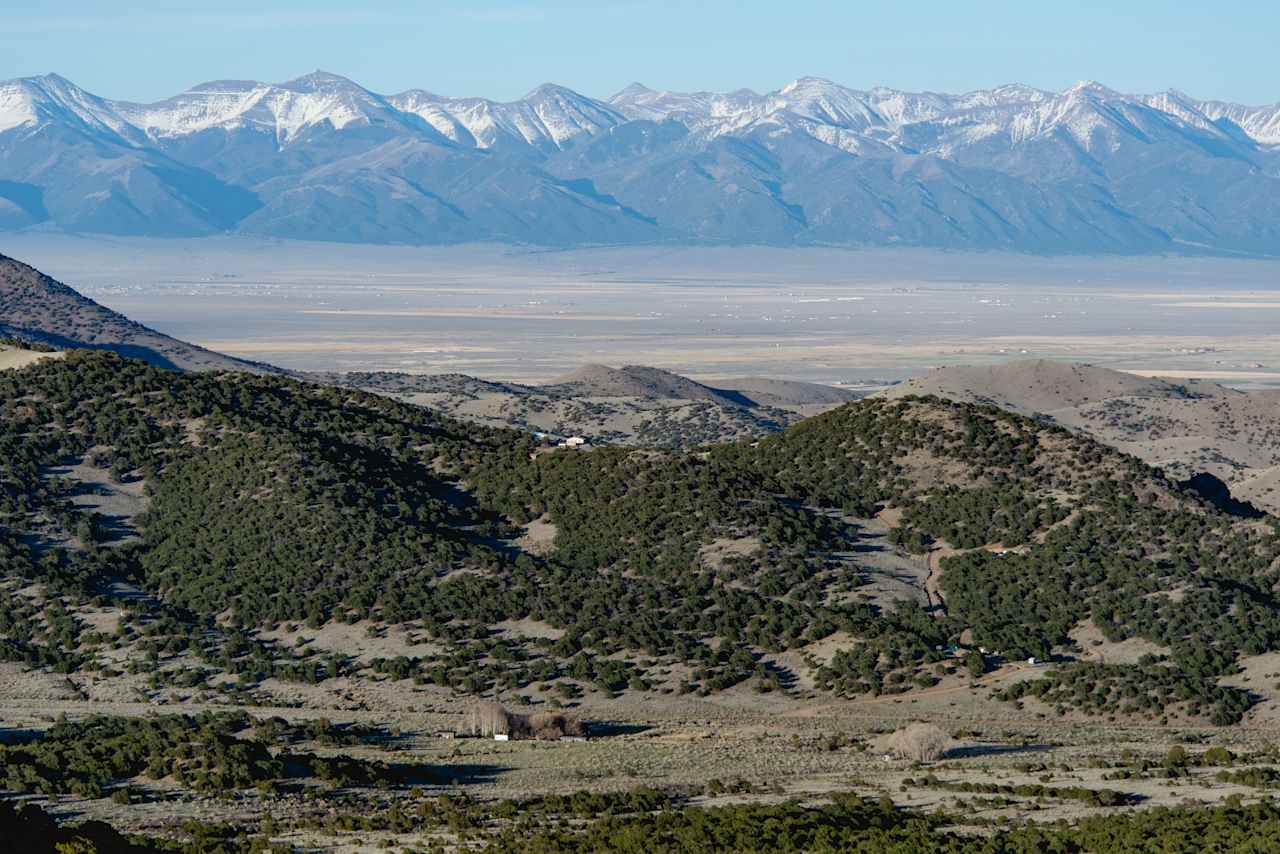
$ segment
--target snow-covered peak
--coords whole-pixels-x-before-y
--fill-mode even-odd
[[[279,84],[269,84],[251,81],[220,81],[201,84],[178,96],[152,104],[121,104],[121,112],[152,139],[180,137],[213,129],[232,130],[245,128],[271,133],[280,146],[286,145],[306,129],[326,123],[338,131],[352,125],[403,124],[405,117],[382,97],[339,75],[319,71]]]
[[[1237,127],[1252,140],[1262,145],[1273,146],[1280,146],[1280,103],[1262,106],[1248,106],[1218,101],[1195,101],[1197,108],[1208,118],[1216,123],[1229,122]]]
[[[785,111],[820,124],[839,128],[858,130],[885,126],[885,119],[865,100],[865,94],[817,77],[801,77],[767,98],[765,105],[766,114]]]
[[[39,114],[35,105],[35,99],[30,87],[23,85],[25,81],[15,80],[0,84],[0,133],[26,125],[33,125],[39,122]]]
[[[279,88],[304,93],[317,93],[341,91],[351,91],[368,92],[350,79],[332,73],[318,70],[311,73],[277,85]]]
[[[630,118],[659,121],[671,119],[682,123],[695,132],[715,136],[742,131],[756,125],[786,125],[795,121],[836,126],[864,126],[865,106],[848,97],[849,90],[819,78],[802,78],[775,92],[763,96],[748,88],[725,93],[660,91],[637,86],[629,87],[611,98],[609,103]]]
[[[465,124],[450,111],[450,100],[425,90],[413,89],[388,98],[388,102],[398,110],[410,115],[416,116],[454,143],[468,147],[478,147],[478,142]]]
[[[520,100],[528,102],[552,99],[559,99],[589,101],[590,99],[567,87],[548,82],[535,87]]]
[[[56,73],[25,78],[0,83],[0,132],[25,125],[36,126],[49,122],[65,124],[94,133],[106,133],[125,141],[133,141],[133,129],[118,113],[112,103],[89,93]]]
[[[1183,93],[1173,90],[1168,91],[1140,98],[1147,106],[1173,117],[1186,124],[1216,136],[1220,130],[1193,99]]]
[[[879,136],[898,132],[907,125],[953,117],[964,111],[1024,107],[1056,96],[1018,83],[956,95],[927,92],[909,92],[883,87],[857,91],[821,77],[804,76],[763,97],[749,90],[726,93],[656,91],[635,83],[610,98],[608,102],[632,118],[660,119],[673,118],[695,129],[715,134],[734,132],[757,122],[786,123],[789,117],[806,125],[872,132]]]
[[[1056,94],[1021,84],[1006,84],[990,89],[976,90],[950,98],[957,109],[970,109],[1016,107],[1040,103],[1053,98]]]
[[[782,96],[813,97],[819,96],[823,93],[844,88],[828,79],[814,76],[803,76],[787,84],[779,90],[777,94]]]
[[[1088,80],[1017,112],[1010,125],[1010,137],[1016,143],[1053,134],[1066,134],[1087,152],[1114,151],[1127,143],[1136,142],[1145,145],[1163,137],[1182,144],[1188,130],[1218,141],[1226,141],[1226,136],[1193,102],[1177,93],[1167,92],[1149,96],[1129,96]],[[1175,136],[1168,135],[1171,126],[1180,128]]]
[[[634,98],[640,98],[654,91],[638,81],[630,84],[607,100],[611,103],[618,101],[625,101]]]
[[[579,136],[592,136],[625,121],[626,117],[609,104],[591,99],[563,86],[543,84],[518,101],[500,102],[479,98],[447,98],[419,90],[411,90],[387,99],[396,108],[419,117],[455,141],[464,142],[467,136],[479,148],[493,148],[508,145],[529,145],[539,148],[562,148]]]
[[[749,90],[727,93],[679,93],[653,90],[635,83],[610,98],[610,103],[631,118],[661,119],[672,118],[688,125],[691,129],[713,135],[737,132],[757,124],[795,125],[825,141],[848,138],[848,132],[869,134],[878,139],[889,139],[909,125],[941,120],[951,121],[967,110],[1012,110],[1041,102],[1055,96],[1030,87],[1014,84],[959,95],[908,92],[882,87],[859,91],[820,77],[804,76],[763,97]],[[1008,117],[991,115],[981,120],[988,129],[1006,124]]]
[[[266,84],[242,81],[219,81],[199,85],[180,95],[152,104],[120,104],[121,111],[131,123],[140,128],[152,139],[180,137],[216,128],[227,130],[242,127],[254,123],[249,117],[254,109],[260,105],[270,88]],[[258,123],[265,125],[274,124],[263,117]]]
[[[1119,93],[1102,84],[1092,80],[1082,80],[1065,90],[1062,94],[1069,97],[1076,96],[1084,96],[1108,99],[1120,97]]]
[[[1082,83],[1065,90],[1062,94],[1014,113],[1008,125],[1008,134],[1012,142],[1016,144],[1063,133],[1087,152],[1098,148],[1113,148],[1118,144],[1117,126],[1123,124],[1123,115],[1102,102],[1104,87],[1095,88],[1095,84]]]
[[[1171,123],[1224,142],[1280,146],[1280,105],[1254,107],[1200,100],[1173,90],[1152,95],[1127,96],[1094,81],[1084,81],[1055,94],[1016,83],[959,94],[901,91],[881,86],[859,91],[820,77],[805,76],[765,95],[746,89],[729,92],[671,92],[634,83],[603,102],[556,84],[542,84],[517,101],[446,97],[418,88],[385,98],[338,74],[318,71],[276,85],[243,79],[210,81],[158,103],[140,104],[102,100],[55,74],[0,82],[0,132],[59,123],[136,147],[214,130],[270,133],[281,147],[292,144],[312,128],[386,127],[447,145],[552,152],[631,120],[675,120],[703,138],[761,130],[798,132],[851,152],[869,145],[947,157],[963,147],[996,137],[1018,143],[1053,134],[1066,134],[1087,150],[1122,145],[1125,139],[1145,140],[1168,132]]]
[[[608,99],[608,103],[629,118],[657,121],[675,119],[695,129],[715,115],[733,114],[739,110],[716,108],[734,102],[733,96],[707,92],[685,93],[651,89],[638,84],[632,84]],[[758,101],[759,97],[750,92],[751,98],[738,100]]]
[[[186,91],[189,93],[216,92],[247,92],[261,87],[265,84],[258,81],[248,80],[219,80],[206,82],[195,85]]]

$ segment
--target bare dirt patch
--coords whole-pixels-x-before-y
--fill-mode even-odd
[[[440,654],[443,647],[422,638],[408,625],[388,625],[365,621],[347,624],[332,620],[319,629],[279,627],[272,631],[264,631],[259,634],[260,639],[273,641],[289,646],[307,646],[318,651],[338,653],[352,657],[361,663],[367,663],[375,658],[422,657]]]
[[[510,620],[494,623],[493,628],[504,636],[514,638],[545,638],[555,640],[563,636],[566,631],[554,627],[547,623],[530,619]]]
[[[1258,702],[1246,715],[1245,720],[1247,724],[1270,727],[1280,725],[1280,653],[1268,653],[1239,659],[1240,672],[1220,679],[1220,684],[1246,690],[1257,696]]]
[[[98,515],[100,529],[105,535],[108,544],[132,541],[140,536],[135,520],[146,510],[149,500],[146,494],[144,481],[140,478],[130,478],[117,481],[108,469],[92,464],[92,452],[67,464],[50,468],[44,473],[46,478],[61,478],[72,483],[71,501],[78,508]]]
[[[901,510],[894,508],[884,510],[872,519],[856,519],[846,516],[845,521],[858,527],[858,536],[852,553],[846,556],[866,575],[867,583],[857,588],[857,594],[881,608],[888,608],[900,600],[909,600],[924,605],[930,603],[925,585],[929,570],[924,556],[911,555],[889,541],[889,534],[900,521]]]
[[[1166,648],[1143,638],[1133,637],[1118,642],[1108,641],[1094,623],[1090,619],[1080,623],[1069,633],[1069,637],[1082,648],[1081,660],[1110,664],[1135,664],[1145,655],[1162,655],[1168,652]]]
[[[545,556],[553,552],[555,548],[555,540],[558,533],[558,529],[549,516],[544,514],[526,525],[523,534],[514,542],[519,548],[531,554]]]
[[[46,359],[60,359],[65,355],[61,352],[43,352],[14,347],[0,347],[0,370],[23,368]]]
[[[719,538],[703,546],[699,551],[699,559],[703,566],[712,569],[718,569],[724,566],[727,559],[734,557],[744,557],[757,553],[763,544],[759,537],[742,537],[740,538]]]

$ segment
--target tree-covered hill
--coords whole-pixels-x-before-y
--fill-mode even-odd
[[[1272,521],[1241,521],[1210,507],[1143,464],[1083,437],[993,408],[926,398],[856,401],[772,436],[686,452],[634,449],[552,450],[519,432],[478,427],[376,395],[252,374],[177,374],[104,352],[70,351],[66,357],[0,373],[0,568],[8,590],[43,589],[44,599],[11,595],[0,619],[0,657],[63,670],[102,666],[74,607],[128,583],[149,592],[151,637],[197,652],[207,665],[251,683],[270,674],[325,679],[354,665],[264,645],[256,632],[287,622],[413,623],[447,651],[435,657],[375,661],[380,673],[475,692],[569,679],[617,692],[678,678],[680,690],[716,691],[744,681],[763,691],[785,688],[789,678],[772,656],[844,631],[852,639],[829,658],[808,660],[817,685],[836,694],[899,691],[936,681],[946,646],[966,641],[1017,658],[1073,654],[1072,628],[1089,619],[1113,640],[1140,635],[1168,650],[1167,658],[1129,666],[1067,666],[1013,693],[1090,710],[1158,714],[1173,706],[1225,722],[1238,719],[1250,699],[1215,682],[1240,656],[1280,648],[1280,544]],[[894,522],[893,538],[903,551],[939,550],[946,609],[930,613],[917,605],[875,606],[857,594],[866,576],[853,548],[864,525],[877,514]],[[146,509],[127,520],[103,518],[77,499],[87,484],[55,471],[100,471],[139,494]],[[536,620],[557,629],[554,639],[498,635],[495,623]],[[525,550],[521,532],[535,518],[555,530],[554,548]],[[723,542],[743,545],[721,560],[707,559],[708,547]]]

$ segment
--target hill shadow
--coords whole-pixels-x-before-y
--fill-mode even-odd
[[[492,783],[502,774],[514,769],[497,765],[462,764],[458,765],[393,765],[392,769],[397,781],[405,785],[425,784],[430,785],[466,785]]]
[[[0,745],[13,746],[27,744],[38,740],[43,737],[43,733],[39,730],[24,728],[0,728]]]
[[[17,337],[38,342],[62,349],[104,350],[116,353],[124,357],[144,361],[153,366],[175,371],[183,370],[169,358],[152,348],[143,346],[120,343],[97,343],[87,342],[39,329],[9,325],[4,328]]]
[[[1257,519],[1265,517],[1265,513],[1249,502],[1238,500],[1231,494],[1229,486],[1219,478],[1209,472],[1201,472],[1184,481],[1180,482],[1179,486],[1194,493],[1228,515],[1249,519]]]
[[[609,721],[593,721],[589,724],[588,731],[591,738],[641,734],[654,728],[650,725]]]
[[[712,391],[720,397],[724,398],[724,401],[748,409],[761,408],[760,404],[742,392],[737,390],[717,388],[712,387]]]
[[[1014,745],[981,743],[953,748],[945,753],[945,758],[973,758],[985,756],[1007,755],[1036,752],[1040,752],[1053,749],[1056,745],[1046,743],[1025,745]]]

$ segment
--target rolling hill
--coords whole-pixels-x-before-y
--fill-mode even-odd
[[[60,348],[82,348],[110,350],[163,367],[185,370],[205,370],[277,372],[274,368],[233,358],[175,339],[139,324],[90,300],[69,287],[16,260],[0,255],[0,336],[37,342]]]
[[[1017,361],[982,367],[959,366],[942,368],[876,393],[889,399],[912,395],[933,395],[952,400],[984,403],[1039,418],[1085,433],[1185,480],[1204,472],[1226,483],[1234,497],[1275,513],[1280,511],[1280,393],[1267,390],[1245,392],[1204,381],[1176,381],[1144,377],[1094,366],[1046,361]]]
[[[1272,523],[1229,517],[1141,462],[1078,434],[998,409],[931,398],[855,401],[767,437],[714,446],[696,453],[620,448],[575,451],[542,446],[527,433],[478,427],[374,394],[248,373],[164,371],[111,353],[77,350],[0,374],[0,560],[9,597],[0,652],[8,660],[73,671],[104,666],[80,619],[49,617],[90,602],[137,610],[116,591],[140,588],[172,658],[153,662],[157,691],[191,667],[238,676],[240,692],[269,679],[408,678],[466,693],[530,691],[559,678],[615,694],[637,689],[716,693],[739,684],[776,692],[799,680],[837,696],[905,692],[930,683],[948,643],[980,644],[1005,659],[1059,656],[1063,667],[1016,690],[1093,714],[1180,715],[1230,724],[1248,711],[1250,696],[1217,683],[1239,657],[1280,648],[1280,608],[1274,593],[1280,543]],[[432,651],[401,659],[349,660],[338,648],[298,650],[271,641],[282,626],[336,627],[411,625],[430,639]],[[929,557],[931,607],[858,595],[881,571],[867,556],[878,550]],[[1111,639],[1143,638],[1161,653],[1136,665],[1088,663],[1072,636],[1088,623]],[[103,510],[102,491],[136,495],[131,512]],[[543,625],[549,633],[497,632],[498,625]],[[535,549],[527,536],[538,525],[551,534]],[[826,654],[802,655],[825,640]]]
[[[746,405],[750,402],[743,396],[712,388],[672,373],[655,368],[633,365],[615,369],[606,365],[585,365],[571,373],[552,380],[548,385],[552,389],[558,389],[578,396],[637,397],[671,398],[714,401],[729,405]]]
[[[785,395],[762,393],[759,402],[741,391],[714,389],[667,371],[639,366],[616,369],[590,365],[543,388],[498,382],[460,375],[415,375],[391,373],[293,373],[300,379],[367,390],[430,407],[479,424],[510,427],[560,435],[585,435],[598,442],[626,442],[668,447],[683,447],[771,432],[858,395],[853,391],[809,384],[767,382],[770,388],[785,389]],[[287,374],[273,366],[236,359],[159,333],[89,300],[71,288],[18,261],[0,255],[0,336],[56,347],[104,349],[174,370],[213,370]],[[5,367],[40,355],[9,352],[0,363]]]
[[[1085,713],[1231,724],[1244,718],[1257,698],[1225,681],[1242,658],[1280,651],[1280,538],[1274,517],[1242,514],[1117,448],[1091,422],[1108,424],[1138,447],[1178,428],[1236,429],[1241,447],[1265,454],[1272,401],[1207,384],[1178,384],[1084,366],[1039,362],[940,371],[866,399],[839,402],[845,390],[756,380],[721,389],[653,368],[589,366],[540,389],[452,376],[287,377],[199,350],[131,323],[16,262],[6,261],[5,324],[28,339],[86,343],[50,358],[9,345],[0,379],[0,585],[8,594],[0,623],[0,660],[79,675],[105,691],[117,662],[90,625],[115,626],[111,650],[167,649],[144,666],[152,698],[168,697],[196,672],[207,690],[266,698],[279,681],[404,680],[471,696],[499,689],[547,703],[549,691],[716,693],[747,685],[763,692],[819,691],[838,697],[903,693],[935,685],[957,646],[982,670],[1025,658],[1056,661],[1057,668],[1004,686],[1001,697]],[[736,441],[671,441],[667,447],[558,448],[529,431],[480,424],[405,401],[429,387],[449,396],[586,407],[605,401],[710,407],[749,419],[774,411],[761,402],[834,408],[796,423],[757,424]],[[350,656],[351,639],[303,649],[281,642],[300,626],[341,637],[355,624],[366,634],[420,632],[413,654]],[[1080,638],[1143,644],[1149,656],[1110,663],[1094,659]]]
[[[804,405],[766,406],[735,392],[718,390],[660,369],[631,366],[622,369],[589,366],[541,387],[481,380],[463,375],[415,375],[392,373],[312,374],[306,378],[386,395],[401,401],[428,407],[462,420],[489,426],[511,427],[555,437],[583,436],[598,444],[632,444],[668,448],[692,447],[719,441],[774,432],[808,415],[835,405],[826,401],[844,391],[815,385],[807,393],[799,383],[793,397],[823,401]]]
[[[539,387],[488,381],[462,375],[416,375],[389,373],[311,374],[306,378],[387,395],[401,401],[426,406],[451,416],[487,426],[513,427],[557,437],[582,436],[597,444],[627,444],[677,449],[775,432],[803,419],[864,395],[859,391],[809,383],[759,379],[723,380],[714,387],[653,367],[588,365]]]

